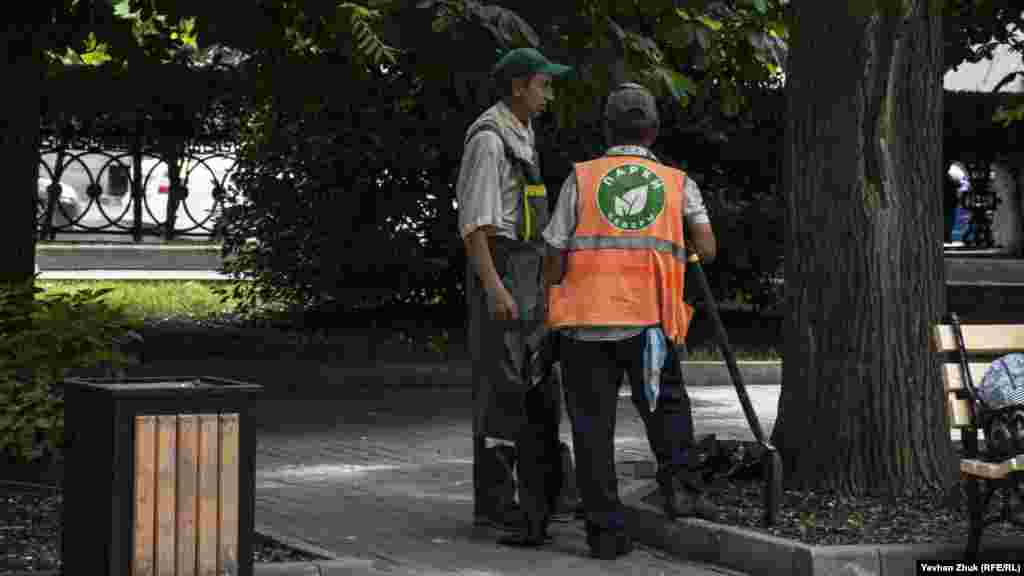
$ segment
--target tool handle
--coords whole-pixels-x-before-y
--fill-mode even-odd
[[[717,308],[717,304],[714,298],[702,266],[700,256],[691,250],[688,255],[688,265],[695,267],[695,276],[698,283],[708,310],[711,315],[720,349],[725,359],[726,363],[746,417],[757,442],[762,445],[766,444],[765,436],[759,421],[755,413],[741,376],[738,366]]]

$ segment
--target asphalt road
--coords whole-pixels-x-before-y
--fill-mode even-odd
[[[130,279],[156,277],[163,279],[228,279],[219,272],[222,262],[219,246],[210,242],[209,237],[190,237],[167,242],[158,237],[145,237],[137,244],[130,235],[96,234],[59,234],[54,242],[37,243],[36,260],[43,279]],[[1024,260],[1012,259],[948,257],[945,258],[946,280],[949,285],[1024,285]]]
[[[124,270],[215,271],[221,267],[222,261],[219,246],[190,246],[181,244],[170,246],[153,243],[146,243],[139,245],[109,243],[105,244],[50,246],[38,246],[36,253],[36,261],[41,271]]]

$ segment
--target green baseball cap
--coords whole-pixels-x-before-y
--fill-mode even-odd
[[[545,74],[555,77],[562,76],[571,71],[571,67],[551,62],[537,50],[533,48],[516,48],[504,54],[495,66],[492,72],[496,75],[501,75],[507,78],[514,78],[536,74]]]

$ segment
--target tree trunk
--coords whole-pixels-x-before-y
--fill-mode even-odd
[[[5,104],[0,111],[4,118],[0,132],[0,174],[5,175],[5,188],[3,192],[3,208],[0,212],[0,241],[3,257],[0,266],[0,284],[17,283],[29,280],[34,275],[35,251],[36,194],[39,159],[40,135],[40,104],[44,71],[41,55],[24,32],[16,29],[18,25],[0,27],[0,44],[8,47],[4,78],[7,85]]]
[[[928,0],[906,0],[911,15],[859,17],[820,0],[793,1],[793,33],[788,65],[784,179],[787,187],[786,305],[783,383],[773,441],[783,453],[788,483],[795,488],[832,490],[852,494],[898,494],[947,485],[955,477],[938,364],[929,347],[929,325],[940,320],[945,307],[942,243],[942,30],[939,14],[928,14]]]

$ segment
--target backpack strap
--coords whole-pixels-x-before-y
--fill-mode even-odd
[[[550,216],[545,189],[543,183],[542,176],[538,165],[532,164],[514,154],[496,123],[485,119],[467,133],[464,144],[468,144],[473,137],[482,132],[492,132],[496,134],[501,142],[507,161],[520,167],[525,178],[522,201],[522,220],[517,226],[517,234],[520,239],[526,241],[536,240],[540,236],[540,232],[548,223]]]
[[[464,144],[468,144],[473,137],[482,132],[492,132],[498,137],[501,142],[506,157],[511,163],[520,160],[512,154],[511,147],[508,146],[500,130],[496,124],[490,121],[483,121],[467,133]]]
[[[538,167],[515,155],[502,134],[501,130],[493,121],[485,120],[469,131],[465,137],[464,145],[468,144],[471,139],[481,132],[492,132],[496,134],[501,142],[505,155],[509,162],[521,167],[523,171],[528,183],[533,184],[540,183],[541,176]]]

